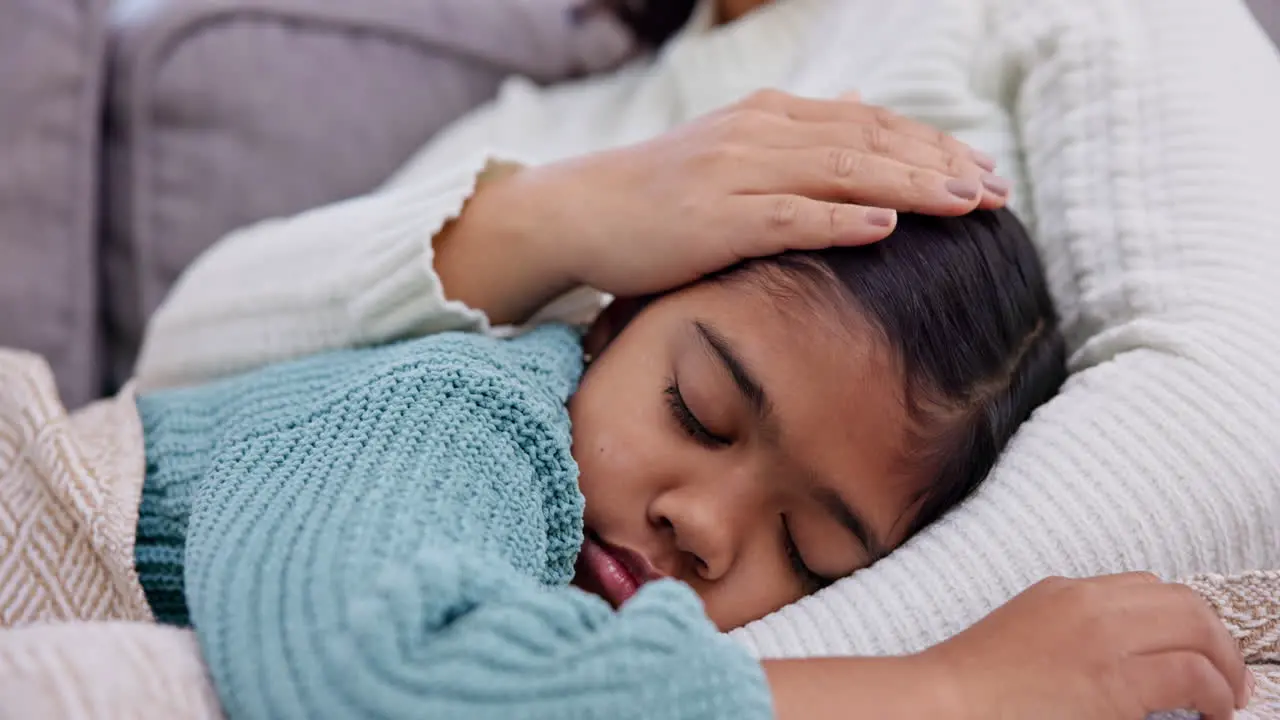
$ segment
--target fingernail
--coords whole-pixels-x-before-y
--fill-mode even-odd
[[[993,174],[987,174],[983,176],[981,181],[984,188],[991,193],[1002,197],[1008,195],[1012,185],[1005,179]]]
[[[946,190],[955,196],[964,200],[969,201],[976,199],[979,195],[980,189],[977,183],[971,180],[963,178],[950,178],[946,183]]]
[[[1252,670],[1246,670],[1246,691],[1245,706],[1252,702],[1256,688],[1256,682]]]
[[[867,221],[872,225],[883,227],[889,227],[893,226],[896,216],[896,212],[888,209],[873,208],[868,210],[866,214]]]
[[[994,170],[996,166],[996,160],[989,155],[973,149],[972,156],[974,160],[980,167],[989,172]]]

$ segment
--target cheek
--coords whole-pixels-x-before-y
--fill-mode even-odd
[[[579,485],[586,501],[588,524],[594,527],[600,516],[616,516],[626,511],[627,506],[642,507],[647,495],[648,478],[653,469],[654,443],[651,418],[645,417],[646,407],[636,391],[624,385],[611,392],[607,384],[599,382],[601,378],[588,376],[568,404],[572,425],[573,454],[580,471]]]
[[[732,630],[764,617],[805,596],[790,570],[773,561],[764,560],[760,562],[743,562],[731,577],[707,586],[694,586],[704,604],[708,616],[722,632]]]

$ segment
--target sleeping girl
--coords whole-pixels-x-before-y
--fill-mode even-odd
[[[975,490],[1021,422],[1055,393],[1065,376],[1063,341],[1035,250],[1015,216],[1001,209],[948,218],[901,213],[890,237],[877,243],[794,251],[743,261],[671,290],[612,301],[584,334],[565,324],[548,324],[508,339],[452,331],[375,347],[324,353],[190,388],[151,392],[138,399],[148,457],[136,546],[138,574],[158,620],[193,627],[224,707],[231,717],[685,718],[964,716],[975,708],[1035,708],[1024,700],[977,695],[964,668],[984,661],[967,644],[1023,645],[1034,656],[1071,653],[1031,639],[1055,615],[1067,630],[1081,593],[1033,589],[969,634],[913,658],[756,662],[720,632],[740,626],[877,561]],[[470,236],[455,226],[441,235],[437,260],[448,288]],[[1163,589],[1143,575],[1091,582]],[[550,265],[521,265],[531,275]]]
[[[960,501],[979,484],[1020,423],[1057,390],[1065,375],[1063,341],[1034,248],[1013,214],[997,209],[948,219],[902,213],[890,238],[870,245],[794,252],[739,263],[696,283],[648,298],[615,300],[582,339],[566,325],[551,325],[508,340],[453,333],[311,357],[192,388],[143,394],[138,403],[148,451],[136,553],[141,582],[160,621],[193,626],[231,717],[407,717],[764,716],[770,705],[758,666],[718,633],[745,624],[874,562]]]

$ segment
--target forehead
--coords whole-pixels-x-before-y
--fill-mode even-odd
[[[731,344],[763,386],[772,403],[780,431],[779,449],[804,470],[828,480],[838,492],[865,507],[871,524],[887,536],[916,488],[903,473],[912,437],[905,401],[905,383],[898,358],[876,326],[851,302],[822,293],[786,292],[767,289],[748,280],[706,283],[690,291],[686,313],[710,324]],[[690,342],[699,342],[692,332]]]

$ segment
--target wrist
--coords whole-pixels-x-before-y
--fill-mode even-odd
[[[512,210],[507,214],[508,230],[519,252],[538,266],[541,273],[565,291],[586,283],[584,268],[589,262],[588,224],[584,219],[583,207],[589,205],[587,181],[583,182],[584,169],[592,156],[523,168],[504,177],[502,183],[494,188],[494,196],[500,196],[499,202]]]
[[[478,177],[475,191],[456,218],[433,239],[435,268],[448,297],[485,312],[493,324],[514,324],[522,322],[544,305],[573,287],[573,278],[559,258],[560,252],[547,238],[558,234],[548,217],[548,207],[554,207],[554,201],[538,182],[527,175],[532,171],[518,165],[494,162],[489,164]]]
[[[958,703],[946,668],[921,655],[898,657],[860,658],[823,658],[769,661],[763,663],[773,696],[777,720],[803,719],[808,720],[873,718],[877,720],[912,720],[916,718],[964,719],[969,710]]]
[[[944,643],[906,658],[914,667],[913,672],[924,680],[920,700],[923,709],[929,710],[929,717],[944,718],[948,720],[969,720],[978,706],[969,696],[963,676],[963,660],[947,652],[947,647]],[[987,713],[978,713],[985,718]]]

